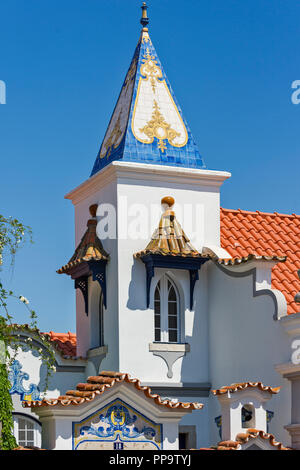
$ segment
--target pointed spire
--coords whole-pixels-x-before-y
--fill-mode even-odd
[[[146,2],[143,2],[141,9],[142,9],[142,17],[140,21],[141,25],[142,23],[143,28],[146,28],[149,23],[149,19],[147,13],[148,6],[147,6]]]
[[[129,162],[146,163],[189,168],[205,168],[205,166],[191,132],[180,108],[149,35],[147,26],[149,22],[145,1],[142,5],[142,17],[140,21],[143,27],[142,32],[120,94],[91,174],[92,176],[113,161],[120,160]],[[170,46],[170,52],[176,56],[176,49],[172,50],[172,40]],[[186,86],[188,87],[189,79],[187,69],[186,74]],[[167,35],[165,41],[169,41]],[[180,58],[178,62],[180,67]]]

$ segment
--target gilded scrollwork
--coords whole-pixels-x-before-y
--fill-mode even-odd
[[[147,48],[143,60],[143,64],[141,67],[141,75],[146,78],[143,79],[146,80],[150,80],[151,85],[153,92],[154,94],[156,90],[156,81],[162,78],[162,72],[160,68],[158,66],[154,56],[150,54],[149,49],[150,48]]]
[[[186,145],[188,141],[188,134],[180,112],[174,100],[155,52],[154,48],[150,45],[146,44],[143,51],[142,60],[140,67],[140,76],[134,106],[131,124],[132,133],[137,140],[142,143],[151,144],[155,138],[158,139],[158,148],[163,154],[167,149],[167,143],[174,147],[182,147]]]
[[[148,143],[152,143],[154,141],[154,137],[158,139],[158,146],[163,154],[167,147],[165,141],[166,139],[172,145],[174,139],[180,136],[180,133],[172,129],[171,125],[166,122],[163,116],[160,111],[159,107],[156,101],[154,99],[154,108],[151,120],[142,128],[139,130],[142,132],[150,139]]]

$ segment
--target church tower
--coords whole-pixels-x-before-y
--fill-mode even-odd
[[[72,276],[76,286],[77,355],[90,358],[86,375],[95,375],[103,369],[130,373],[155,390],[178,390],[186,387],[192,395],[194,384],[201,384],[202,389],[207,392],[208,375],[207,262],[210,256],[230,257],[220,247],[220,187],[230,174],[226,172],[206,170],[203,160],[159,59],[149,34],[147,8],[145,2],[142,7],[142,31],[90,177],[65,196],[73,202],[75,210],[76,251],[68,264],[58,271]]]

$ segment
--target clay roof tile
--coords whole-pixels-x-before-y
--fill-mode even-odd
[[[258,211],[254,212],[242,210],[232,210],[221,208],[221,246],[226,249],[233,259],[238,258],[246,257],[251,253],[259,255],[273,257],[273,259],[287,257],[286,263],[277,264],[272,271],[272,284],[273,288],[281,290],[287,298],[289,314],[295,313],[299,311],[299,307],[293,300],[295,295],[300,289],[300,283],[298,278],[297,271],[300,267],[300,216],[293,214],[266,213]],[[251,231],[248,227],[252,227]]]
[[[142,386],[139,380],[130,378],[129,374],[110,371],[104,371],[97,376],[92,376],[88,378],[88,383],[84,384],[81,383],[77,385],[77,389],[73,391],[71,390],[66,392],[66,394],[61,396],[56,399],[44,399],[41,401],[27,401],[23,402],[23,406],[29,408],[63,405],[61,406],[79,405],[94,400],[98,396],[102,394],[107,390],[115,386],[116,384],[124,382],[134,386],[139,392],[144,393],[146,397],[153,400],[157,405],[162,406],[172,409],[184,409],[197,410],[202,409],[204,405],[197,402],[189,402],[185,403],[168,399],[163,399],[157,394],[153,394],[149,386]]]

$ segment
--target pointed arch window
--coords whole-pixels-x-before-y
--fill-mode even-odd
[[[154,295],[154,334],[155,342],[163,342],[176,343],[180,342],[180,319],[179,296],[178,291],[175,285],[167,275],[164,275],[157,284]]]

